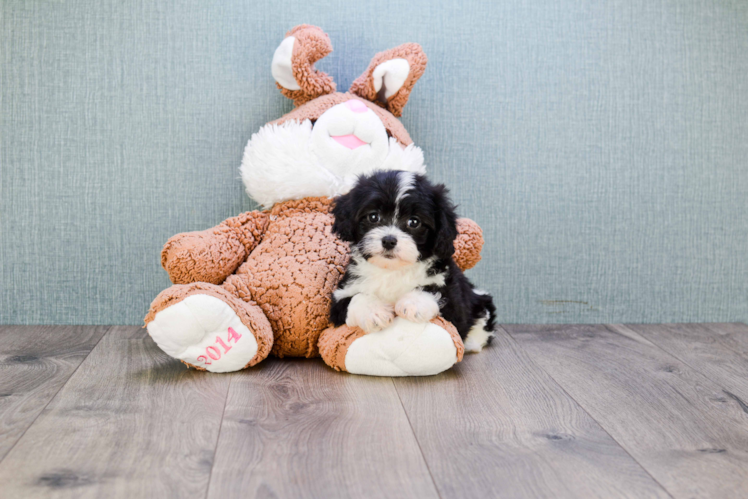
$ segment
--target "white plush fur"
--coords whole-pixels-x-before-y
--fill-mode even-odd
[[[402,86],[405,82],[410,71],[410,66],[407,60],[402,58],[395,58],[387,61],[378,65],[372,73],[373,84],[376,92],[380,91],[383,81],[385,86],[385,97],[388,99],[396,93]]]
[[[430,293],[420,290],[413,290],[400,298],[395,305],[395,311],[398,316],[413,322],[426,322],[430,321],[438,315],[440,311],[439,303],[440,295]]]
[[[464,343],[465,352],[472,353],[478,353],[486,346],[489,340],[493,336],[493,332],[489,332],[485,328],[487,321],[487,317],[483,317],[478,319],[468,333]]]
[[[345,358],[346,369],[349,373],[376,376],[426,376],[440,373],[452,367],[457,361],[456,347],[452,338],[446,330],[432,323],[417,323],[396,317],[390,325],[382,330],[365,335],[355,340],[349,348]]]
[[[371,162],[359,161],[356,169],[337,174],[329,168],[335,161],[330,160],[338,147],[341,156],[361,150],[363,157],[367,146],[363,146],[353,151],[348,150],[328,137],[329,148],[312,147],[313,128],[309,120],[302,122],[289,121],[279,125],[266,125],[253,135],[246,146],[240,171],[248,195],[267,209],[278,202],[314,196],[334,197],[348,192],[355,183],[357,176],[376,170],[403,170],[416,173],[426,173],[421,149],[412,145],[403,148],[393,137],[388,139],[384,155],[371,158]]]
[[[292,60],[293,48],[295,41],[295,37],[291,36],[284,39],[275,51],[271,65],[271,72],[275,81],[285,88],[294,91],[301,88],[296,81],[293,75]]]
[[[380,118],[360,100],[353,100],[360,102],[358,106],[354,105],[355,111],[348,105],[353,103],[349,101],[334,106],[324,112],[314,124],[309,151],[313,154],[335,175],[341,177],[364,174],[372,172],[372,165],[379,165],[383,163],[389,152],[389,140],[386,129]],[[352,135],[365,144],[353,149],[342,145],[332,138]]]

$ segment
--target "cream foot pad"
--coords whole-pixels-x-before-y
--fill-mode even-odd
[[[351,344],[345,357],[345,367],[348,372],[356,374],[383,376],[422,376],[438,374],[452,367],[457,361],[457,349],[451,335],[444,328],[432,323],[414,323],[398,317],[384,330],[367,334],[357,339]]]
[[[147,324],[148,332],[160,348],[171,356],[212,372],[229,372],[239,370],[246,366],[257,353],[258,345],[253,332],[243,324],[232,308],[221,300],[209,295],[195,294],[157,313],[154,320]]]

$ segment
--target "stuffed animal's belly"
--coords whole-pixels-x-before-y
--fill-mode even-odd
[[[272,352],[278,356],[314,357],[319,355],[317,345],[319,335],[327,326],[332,293],[343,274],[348,260],[348,246],[331,234],[332,216],[326,213],[312,212],[279,219],[272,223],[262,241],[237,272],[236,278],[242,282],[245,298],[255,301],[263,310],[271,323],[275,338]]]

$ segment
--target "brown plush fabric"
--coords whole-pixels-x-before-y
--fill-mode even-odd
[[[403,109],[415,84],[425,71],[427,63],[427,58],[420,45],[415,43],[407,43],[392,49],[376,54],[363,74],[352,83],[349,92],[388,109],[396,117],[401,117]],[[410,66],[410,72],[402,87],[384,103],[380,100],[375,89],[372,74],[377,66],[391,59],[406,59]]]
[[[340,92],[322,96],[314,100],[296,108],[282,117],[270,123],[275,124],[280,124],[292,120],[302,122],[307,119],[315,121],[326,111],[332,107],[352,99],[357,99],[361,100],[359,96],[356,96],[349,93],[338,93]],[[388,111],[379,106],[364,99],[362,102],[373,111],[374,111],[383,123],[388,133],[404,146],[414,143],[402,123]]]
[[[262,212],[254,211],[244,213],[226,220],[218,226],[220,227],[224,226],[233,229],[237,237],[244,247],[248,256],[261,240],[267,228],[269,221],[269,217],[267,212]]]
[[[276,204],[270,212],[271,221],[262,241],[236,273],[228,278],[223,285],[227,290],[245,300],[253,300],[260,306],[267,316],[275,333],[275,341],[272,353],[278,356],[313,357],[318,356],[317,342],[320,334],[327,325],[331,296],[347,265],[348,258],[348,246],[332,234],[333,217],[330,211],[332,200],[327,198],[307,198]]]
[[[250,212],[226,220],[218,226],[202,231],[177,234],[168,240],[161,253],[161,263],[174,284],[184,284],[196,282],[203,282],[221,284],[229,274],[233,273],[258,243],[268,224],[268,215],[262,212]]]
[[[282,94],[294,101],[295,105],[299,106],[322,95],[335,92],[336,86],[333,80],[329,75],[314,68],[314,63],[332,52],[332,45],[327,34],[317,27],[309,25],[301,25],[294,28],[287,33],[285,37],[294,36],[295,40],[292,57],[292,68],[294,78],[301,89],[297,90],[289,90],[276,83]]]
[[[199,294],[212,296],[221,300],[231,307],[244,325],[254,333],[258,346],[257,354],[251,359],[245,367],[253,366],[267,357],[273,345],[274,338],[271,326],[262,310],[254,302],[246,302],[241,300],[221,287],[207,283],[192,283],[185,285],[175,285],[163,291],[155,298],[145,319],[146,325],[153,320],[158,312],[180,302],[191,295]],[[182,361],[186,364],[202,370],[203,369]]]
[[[481,259],[481,252],[484,242],[482,230],[475,221],[465,218],[459,218],[457,222],[458,235],[454,242],[455,250],[453,258],[460,269],[464,271],[473,268]]]
[[[345,364],[347,352],[352,343],[359,338],[366,335],[364,331],[357,327],[351,327],[345,325],[338,327],[330,326],[323,331],[319,339],[319,352],[326,364],[337,371],[347,371]],[[431,322],[445,329],[451,336],[457,351],[457,362],[461,362],[464,354],[464,345],[455,327],[440,316],[433,319]]]
[[[345,365],[345,358],[349,347],[355,340],[365,335],[365,332],[359,328],[343,325],[339,327],[330,326],[321,333],[319,340],[319,351],[321,356],[327,365],[333,368],[337,371],[347,371]]]

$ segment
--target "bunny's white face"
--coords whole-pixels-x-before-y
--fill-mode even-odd
[[[322,114],[313,126],[310,149],[329,171],[339,177],[361,174],[371,169],[371,165],[381,165],[387,156],[389,148],[388,135],[384,125],[377,115],[360,100],[352,99],[328,109]]]
[[[290,31],[275,52],[270,69],[282,93],[295,101],[298,110],[305,108],[314,112],[297,119],[289,118],[278,124],[268,124],[252,136],[245,149],[241,170],[247,193],[266,208],[280,202],[308,197],[334,197],[348,192],[360,176],[379,170],[402,170],[421,174],[425,172],[422,150],[412,144],[405,146],[394,137],[404,138],[397,129],[404,130],[397,120],[415,82],[425,70],[426,58],[418,44],[405,44],[377,55],[364,73],[353,84],[348,94],[335,93],[335,85],[332,78],[314,68],[314,63],[332,50],[328,36],[317,27],[302,25]],[[383,121],[388,123],[390,134]],[[411,142],[405,131],[404,137]]]
[[[302,122],[290,121],[278,125],[272,124],[265,126],[252,136],[245,149],[241,170],[242,177],[248,194],[264,207],[270,207],[276,203],[308,197],[334,197],[349,192],[359,176],[379,170],[401,170],[424,174],[425,170],[422,150],[412,144],[404,148],[394,137],[389,137],[384,126],[375,113],[368,109],[362,112],[351,112],[347,101],[331,108],[322,114],[314,125],[308,119]]]

